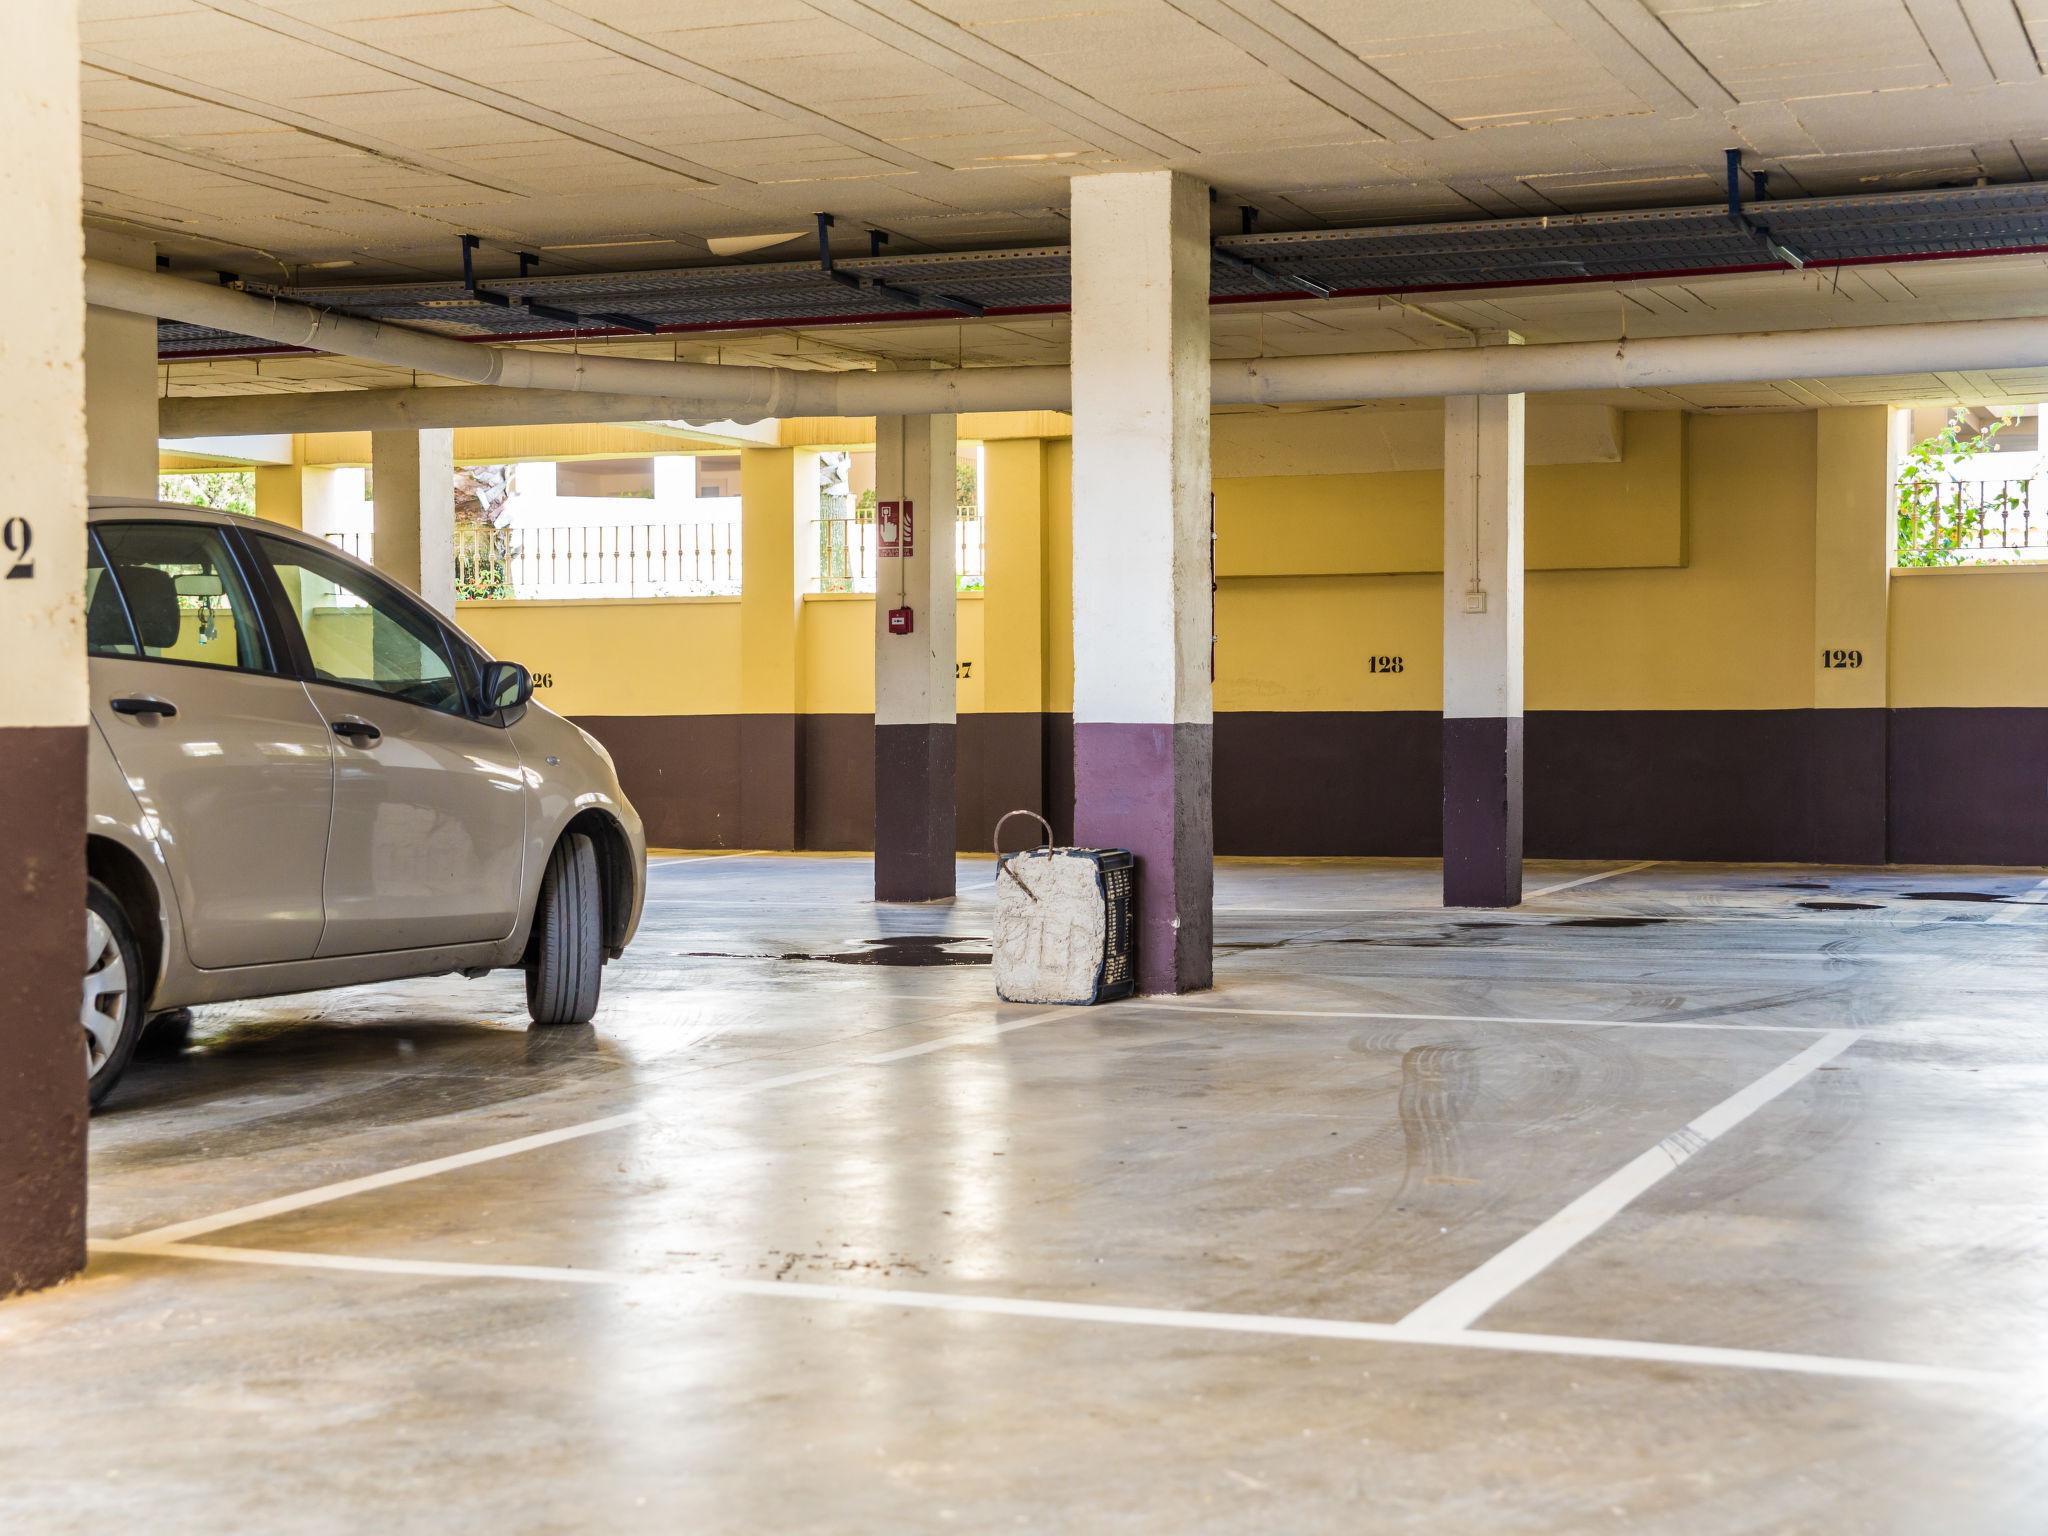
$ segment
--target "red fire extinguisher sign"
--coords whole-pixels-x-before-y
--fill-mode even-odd
[[[877,506],[877,558],[909,558],[914,555],[914,508],[911,500],[879,502]]]

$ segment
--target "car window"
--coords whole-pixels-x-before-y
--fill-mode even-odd
[[[102,596],[101,633],[111,648],[100,654],[137,654],[117,647],[127,638],[143,657],[253,671],[270,671],[267,649],[255,609],[220,530],[207,524],[163,523],[95,524],[97,537],[125,605],[125,623],[117,629]],[[88,630],[93,633],[93,603],[99,591],[88,571]]]
[[[416,603],[342,559],[294,542],[258,535],[257,542],[276,573],[303,634],[315,676],[319,681],[369,689],[427,708],[458,715],[467,713],[464,696],[438,622]]]
[[[138,649],[126,609],[116,585],[109,577],[97,541],[89,540],[87,549],[86,600],[88,654],[99,656],[137,656]]]

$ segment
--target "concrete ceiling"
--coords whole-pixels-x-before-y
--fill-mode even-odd
[[[1695,203],[1717,196],[1723,148],[1741,145],[1784,195],[2025,179],[2048,167],[2048,0],[1268,0],[362,0],[86,0],[83,61],[89,210],[96,221],[154,235],[168,252],[249,270],[351,260],[363,274],[450,273],[463,230],[592,265],[645,267],[706,257],[708,238],[797,229],[819,208],[937,247],[1061,240],[1068,175],[1112,167],[1177,165],[1264,209],[1268,226],[1303,227]]]
[[[710,260],[709,239],[804,229],[815,210],[891,231],[900,252],[1064,241],[1068,177],[1097,170],[1172,165],[1201,175],[1230,203],[1256,204],[1265,228],[1303,228],[1702,203],[1719,195],[1723,149],[1739,145],[1779,197],[2017,180],[2048,172],[2048,0],[1242,0],[186,0],[85,0],[83,71],[88,222],[154,240],[176,265],[286,281],[453,275],[460,232],[541,253],[560,268],[645,269]],[[2041,261],[2017,258],[1433,298],[1425,310],[1384,302],[1246,307],[1215,315],[1218,354],[1435,345],[1458,327],[1515,325],[1534,341],[2043,312]],[[857,366],[878,355],[996,363],[1064,359],[1063,317],[618,343],[621,352]],[[407,380],[335,358],[177,364],[173,393],[352,387]],[[1879,383],[1893,399],[2038,397],[2039,380],[1924,377]],[[1687,390],[1663,403],[1755,407],[1845,396],[1842,385]]]

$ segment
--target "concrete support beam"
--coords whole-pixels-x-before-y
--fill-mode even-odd
[[[1138,989],[1146,993],[1175,993],[1211,985],[1213,912],[1211,515],[1210,508],[1209,206],[1206,187],[1181,172],[1137,172],[1078,178],[1072,184],[1074,469],[1073,473],[1075,837],[1082,845],[1127,847],[1137,855]]]
[[[809,535],[817,488],[816,454],[781,447],[741,450],[742,560],[739,756],[740,777],[738,847],[787,850],[803,846],[803,671],[800,625],[805,566],[797,557],[799,533]]]
[[[158,437],[157,326],[153,317],[94,305],[86,310],[85,331],[88,488],[91,494],[154,500],[158,490]],[[87,237],[87,253],[91,258],[154,273],[155,247],[150,241],[92,230]]]
[[[1813,666],[1814,693],[1824,764],[1817,779],[1826,791],[1813,797],[1814,859],[1825,863],[1878,864],[1887,860],[1888,728],[1888,607],[1890,575],[1896,553],[1894,412],[1882,406],[1822,409],[1815,413],[1814,606]]]
[[[956,740],[956,428],[953,416],[881,416],[875,421],[878,528],[876,572],[875,893],[877,901],[950,901],[955,894]],[[909,609],[910,633],[894,632],[890,615]],[[892,503],[898,513],[893,555],[888,516]]]
[[[8,767],[0,804],[0,934],[7,935],[7,960],[0,968],[0,1296],[55,1284],[85,1266],[87,1079],[79,1015],[84,925],[88,711],[83,607],[87,452],[77,9],[75,0],[41,0],[14,11],[0,62],[0,205],[0,258],[29,301],[10,316],[0,355],[0,438],[11,445],[7,505],[0,507],[0,642],[7,656],[7,683],[0,687],[0,758]],[[155,443],[152,426],[148,454],[153,487]]]
[[[452,429],[417,431],[380,431],[372,434],[373,559],[376,567],[413,590],[440,612],[454,616],[454,469]]]
[[[1449,907],[1510,907],[1521,900],[1523,824],[1524,396],[1456,396],[1445,401],[1443,812],[1443,902]]]

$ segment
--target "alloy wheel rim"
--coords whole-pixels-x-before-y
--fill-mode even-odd
[[[127,1008],[128,982],[125,961],[110,925],[98,912],[87,910],[86,951],[81,1011],[88,1076],[95,1077],[105,1068],[119,1042]]]

